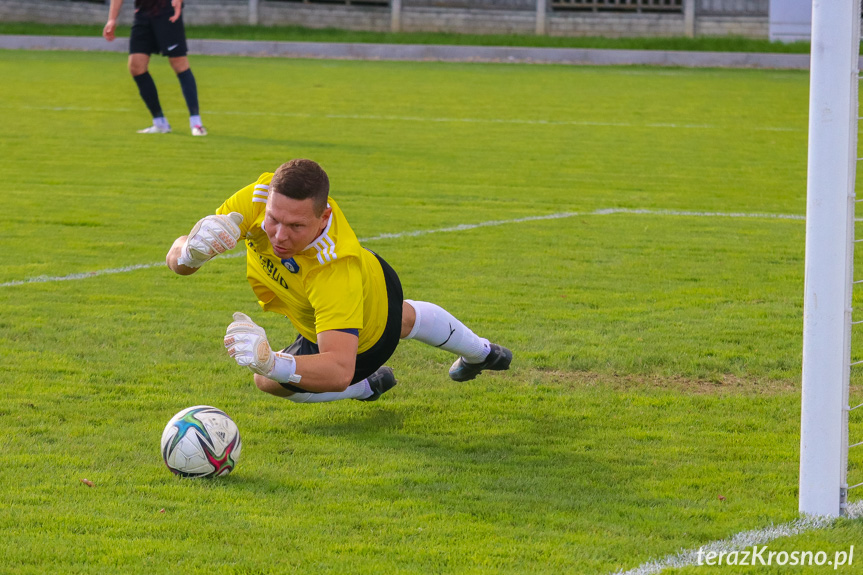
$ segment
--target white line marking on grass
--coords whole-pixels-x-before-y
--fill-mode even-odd
[[[64,276],[40,276],[23,280],[16,280],[3,283],[0,283],[0,287],[7,287],[37,283],[46,283],[77,280],[85,279],[98,276],[115,274],[128,272],[136,270],[165,266],[165,262],[156,262],[158,263],[139,264],[118,268],[113,268],[81,273],[72,274]]]
[[[618,571],[613,575],[654,575],[670,568],[681,568],[698,565],[699,550],[703,552],[702,557],[709,552],[725,552],[740,551],[758,545],[763,545],[779,538],[793,536],[814,530],[827,528],[835,524],[835,519],[827,517],[805,516],[794,521],[778,525],[772,525],[762,529],[742,532],[735,535],[728,539],[711,542],[698,549],[684,550],[674,555],[670,555],[665,558],[648,562],[628,571]],[[847,506],[847,517],[854,519],[860,518],[863,514],[863,501],[857,501]]]
[[[715,129],[731,127],[756,131],[781,132],[802,131],[806,128],[760,126],[726,126],[707,124],[647,123],[640,124],[621,122],[607,122],[529,119],[468,118],[426,117],[390,115],[332,114],[318,114],[283,112],[228,111],[208,110],[207,114],[224,115],[276,117],[315,119],[418,122],[437,123],[465,123],[564,126],[640,128],[695,129]],[[19,109],[43,111],[64,111],[110,113],[125,113],[133,110],[122,108],[64,107],[50,106],[22,106],[15,108],[5,105],[5,109]]]
[[[596,215],[617,214],[621,213],[630,214],[664,215],[677,216],[710,217],[745,218],[779,219],[796,220],[805,221],[805,216],[792,214],[751,213],[737,212],[711,212],[670,210],[662,209],[639,209],[617,208],[597,210],[588,214],[580,214],[583,215]]]
[[[417,122],[440,123],[472,123],[534,125],[599,127],[649,128],[715,129],[720,126],[704,124],[684,124],[656,123],[636,124],[624,122],[571,121],[565,120],[517,119],[428,117],[385,115],[329,114],[316,116],[312,114],[293,113],[246,112],[242,111],[234,112],[224,111],[211,113],[230,115],[250,115],[313,118],[318,117],[328,119]],[[782,131],[790,130],[788,128],[778,128],[768,127],[762,128],[754,127],[755,130]]]
[[[606,208],[587,212],[565,212],[503,220],[494,220],[470,224],[463,224],[442,228],[408,231],[383,234],[359,239],[360,242],[364,242],[420,236],[429,234],[454,232],[489,227],[537,221],[561,219],[582,216],[624,214],[694,217],[755,218],[766,219],[805,220],[805,216],[789,214],[708,212],[655,209]],[[79,280],[103,275],[107,275],[164,266],[165,262],[155,262],[67,275],[63,276],[43,276],[0,283],[0,287],[9,287],[29,284]],[[245,251],[220,257],[227,258],[245,257]]]

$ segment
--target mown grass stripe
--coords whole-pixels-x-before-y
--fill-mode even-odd
[[[562,219],[579,216],[623,214],[698,217],[750,218],[795,220],[805,220],[805,216],[790,214],[751,213],[736,212],[732,213],[692,211],[615,208],[606,208],[587,212],[564,212],[504,220],[494,220],[472,224],[463,224],[441,228],[382,234],[365,238],[359,238],[359,242],[364,242],[420,236],[437,233],[447,233],[481,228],[536,221]],[[165,262],[156,262],[71,274],[64,276],[43,276],[0,283],[0,287],[9,287],[30,284],[79,280],[104,275],[115,274],[163,266]],[[240,252],[223,256],[229,258],[244,257],[246,252]]]
[[[299,112],[264,112],[248,111],[208,110],[207,115],[258,116],[318,119],[441,123],[461,123],[557,126],[631,128],[682,129],[700,129],[711,130],[728,127],[714,124],[662,123],[643,123],[587,121],[579,120],[554,120],[509,118],[433,117],[362,114],[315,114]],[[105,108],[74,106],[0,106],[6,109],[65,112],[126,113],[134,111],[127,108]],[[747,125],[735,127],[754,131],[783,132],[805,131],[805,127],[752,126]]]

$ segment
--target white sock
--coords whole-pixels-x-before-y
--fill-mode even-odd
[[[297,403],[312,403],[329,402],[347,399],[364,399],[372,395],[372,391],[368,383],[367,378],[357,383],[350,385],[345,391],[341,392],[307,393],[295,393],[286,398]]]
[[[414,339],[459,355],[469,363],[480,363],[487,357],[490,351],[489,340],[479,337],[443,308],[431,303],[418,301],[404,300],[415,310],[416,320],[412,330],[404,339]]]
[[[153,119],[153,125],[159,128],[165,128],[169,127],[169,125],[167,120],[163,115],[162,117],[158,117]]]
[[[194,116],[190,116],[189,120],[190,124],[190,128],[194,128],[196,126],[202,126],[202,121],[200,115],[192,115]]]

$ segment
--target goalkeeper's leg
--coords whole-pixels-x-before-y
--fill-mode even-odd
[[[288,389],[293,386],[281,384],[264,376],[256,374],[255,382],[259,389],[297,403],[313,403],[330,402],[345,399],[354,399],[362,401],[376,401],[384,393],[396,385],[397,381],[394,376],[392,369],[386,366],[382,366],[369,376],[351,385],[344,392],[309,392],[298,389]]]
[[[310,392],[302,388],[302,380],[296,385],[289,383],[281,383],[262,375],[255,374],[255,384],[260,390],[296,403],[317,403],[351,399],[363,401],[375,401],[383,394],[395,386],[397,382],[391,368],[382,365],[391,355],[398,341],[398,332],[402,314],[392,319],[392,338],[382,338],[390,341],[380,342],[384,349],[375,345],[371,350],[358,355],[353,382],[342,392]],[[317,345],[299,335],[295,342],[282,352],[295,356],[310,355],[320,353]]]
[[[343,392],[331,392],[315,393],[299,390],[295,391],[287,388],[282,384],[259,374],[255,374],[255,384],[260,390],[289,400],[296,403],[312,403],[329,402],[347,399],[365,399],[372,396],[373,392],[367,378],[348,386]]]
[[[460,356],[452,366],[449,372],[450,377],[457,381],[465,381],[473,379],[483,370],[508,370],[512,357],[512,352],[507,348],[491,343],[486,339],[478,336],[450,313],[435,304],[420,301],[404,300],[405,307],[403,312],[402,339],[414,339]]]
[[[444,309],[432,303],[419,301],[405,300],[415,316],[410,332],[403,336],[403,339],[414,339],[461,356],[471,363],[477,363],[483,361],[488,355],[490,351],[490,343],[487,339],[481,338],[456,318]],[[409,309],[407,313],[402,315],[408,319]]]

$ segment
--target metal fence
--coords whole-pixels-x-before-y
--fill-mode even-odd
[[[390,0],[269,0],[269,1],[304,4],[325,4],[364,6],[390,6]]]
[[[587,11],[596,12],[605,11],[647,13],[651,12],[674,13],[683,13],[683,0],[552,0],[551,5],[553,10]]]
[[[434,8],[451,9],[488,10],[511,11],[536,11],[537,0],[401,0],[402,8]]]

